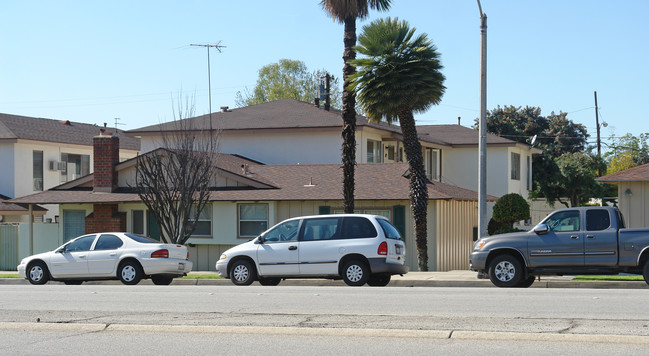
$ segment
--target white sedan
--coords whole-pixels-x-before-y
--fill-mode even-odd
[[[153,283],[157,285],[169,285],[174,278],[183,276],[191,271],[193,264],[188,258],[188,252],[186,246],[174,244],[167,244],[145,237],[129,233],[118,233],[112,232],[83,235],[68,242],[55,250],[27,257],[23,259],[18,267],[19,275],[33,284],[45,284],[50,280],[61,281],[67,284],[79,284],[91,280],[116,279],[127,285],[134,285],[144,278],[151,278]]]

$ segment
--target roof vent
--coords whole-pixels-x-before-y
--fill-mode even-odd
[[[221,106],[220,108],[222,112],[228,112],[229,110],[228,111],[229,107],[227,106]]]
[[[245,176],[246,175],[250,174],[249,169],[249,165],[247,164],[242,164],[241,166],[242,172]]]
[[[317,186],[313,184],[313,179],[311,176],[310,179],[309,184],[304,185],[304,187],[314,187]]]
[[[59,122],[65,125],[71,126],[71,122],[68,120],[60,120]]]

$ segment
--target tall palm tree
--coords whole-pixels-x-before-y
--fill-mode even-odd
[[[391,0],[321,0],[321,7],[336,21],[344,24],[344,50],[343,57],[344,63],[343,74],[342,118],[343,122],[342,139],[343,137],[342,151],[344,207],[346,213],[354,213],[354,193],[355,181],[354,176],[356,145],[355,135],[356,129],[356,101],[354,93],[348,90],[349,76],[355,73],[355,68],[349,61],[355,59],[356,55],[354,48],[356,44],[356,19],[362,19],[368,16],[370,8],[385,12],[389,7]]]
[[[425,112],[432,105],[439,103],[446,89],[443,83],[445,79],[437,50],[425,33],[415,37],[415,28],[411,29],[406,21],[388,18],[375,21],[363,28],[363,32],[359,38],[359,46],[354,48],[365,57],[349,61],[359,70],[351,78],[350,89],[356,93],[359,103],[371,120],[378,121],[384,120],[390,123],[398,119],[402,130],[403,142],[410,173],[410,200],[414,219],[417,250],[420,271],[428,271],[427,236],[427,223],[426,216],[428,199],[427,180],[423,164],[422,150],[418,137],[413,113]]]

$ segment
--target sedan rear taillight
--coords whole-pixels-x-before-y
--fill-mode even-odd
[[[387,255],[388,253],[388,247],[387,242],[383,241],[379,246],[377,250],[377,254],[380,255]]]
[[[152,252],[151,257],[152,258],[168,258],[169,256],[169,251],[166,249],[162,249]]]

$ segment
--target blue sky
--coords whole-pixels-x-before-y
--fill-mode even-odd
[[[195,95],[196,115],[208,113],[207,50],[189,45],[222,42],[222,53],[211,51],[212,105],[214,112],[221,106],[235,107],[235,92],[254,88],[259,68],[283,58],[302,60],[310,70],[324,69],[336,76],[342,76],[343,26],[325,15],[317,0],[244,1],[198,0],[174,1],[29,1],[0,1],[0,42],[0,112],[113,126],[117,117],[120,129],[129,130],[173,119],[172,105],[180,94]],[[649,99],[649,20],[649,0],[608,1],[598,0],[482,0],[482,7],[488,17],[488,109],[501,105],[539,106],[544,115],[559,111],[568,112],[568,118],[587,127],[594,143],[595,129],[594,90],[598,93],[600,119],[609,125],[602,129],[603,143],[609,143],[608,136],[649,132],[649,115],[645,106]],[[479,114],[480,26],[478,6],[476,0],[394,0],[388,13],[372,12],[370,18],[357,22],[358,32],[373,19],[390,16],[406,20],[420,32],[426,32],[438,48],[444,68],[447,90],[441,103],[415,118],[422,124],[455,124],[459,116],[468,127]]]

